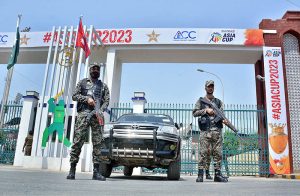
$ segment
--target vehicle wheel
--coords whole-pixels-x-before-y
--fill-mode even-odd
[[[100,163],[100,168],[99,166],[100,172],[100,174],[105,177],[107,178],[110,177],[112,171],[112,167],[113,168],[111,164]]]
[[[133,171],[133,167],[128,166],[124,166],[123,172],[125,176],[132,176]]]
[[[181,157],[179,156],[177,160],[170,163],[168,167],[167,176],[168,180],[179,180],[180,178],[181,162]]]

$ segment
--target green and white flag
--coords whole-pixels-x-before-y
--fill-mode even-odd
[[[17,61],[17,57],[19,53],[20,39],[19,27],[19,23],[20,17],[18,18],[17,29],[15,43],[12,50],[11,54],[9,58],[7,68],[8,70],[15,65]]]

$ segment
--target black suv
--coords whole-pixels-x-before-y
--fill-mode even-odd
[[[169,115],[151,114],[124,114],[117,121],[105,125],[103,135],[104,141],[101,150],[102,159],[105,160],[100,167],[101,174],[106,177],[111,176],[112,168],[118,166],[124,166],[124,176],[131,176],[134,167],[145,167],[149,169],[159,168],[168,169],[167,178],[170,180],[179,180],[180,176],[180,146],[181,140],[178,134],[177,128],[174,125],[173,119]]]

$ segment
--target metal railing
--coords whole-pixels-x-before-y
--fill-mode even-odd
[[[3,125],[0,129],[0,163],[3,164],[12,164],[14,160],[15,151],[19,128],[20,120],[21,122],[22,103],[16,103],[12,101],[9,101],[8,104],[4,105],[4,112]]]

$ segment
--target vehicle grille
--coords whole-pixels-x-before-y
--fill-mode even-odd
[[[153,158],[153,132],[157,130],[159,128],[156,126],[151,126],[139,125],[135,124],[133,125],[114,125],[113,132],[113,136],[115,139],[115,146],[112,150],[112,155],[116,157],[129,158]]]
[[[147,126],[129,125],[115,125],[113,129],[113,137],[120,138],[137,138],[148,139],[152,139],[153,137],[153,132],[159,128],[155,126]]]
[[[127,158],[125,157],[132,158],[153,158],[153,150],[149,150],[148,148],[145,150],[139,149],[141,148],[136,149],[132,148],[117,148],[119,147],[112,149],[112,152],[113,156]]]
[[[115,129],[119,130],[126,129],[126,130],[130,129],[143,130],[153,130],[159,128],[156,126],[146,126],[142,125],[142,126],[137,125],[114,125],[114,130],[117,130]],[[137,128],[136,126],[137,126],[139,127]]]

